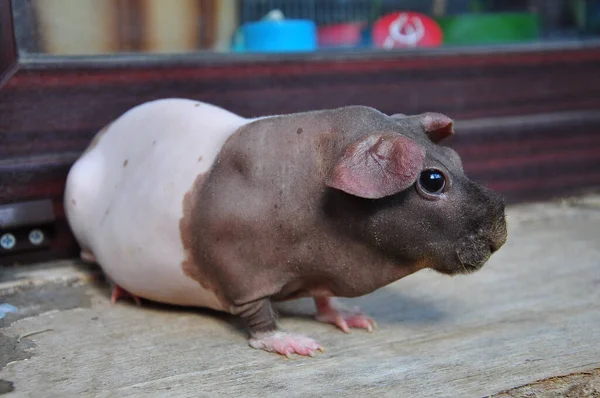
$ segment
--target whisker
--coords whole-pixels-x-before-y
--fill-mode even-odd
[[[465,272],[465,273],[469,274],[470,272],[466,267],[463,262],[457,249],[455,252],[455,253],[457,257],[459,262],[463,268]]]

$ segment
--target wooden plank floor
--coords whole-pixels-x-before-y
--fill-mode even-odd
[[[254,397],[271,396],[337,396],[364,395],[416,397],[482,397],[549,377],[600,368],[600,196],[590,196],[567,202],[526,205],[509,208],[509,243],[477,274],[450,278],[426,270],[352,302],[377,319],[379,327],[372,335],[358,330],[347,336],[331,326],[319,324],[310,318],[314,310],[308,299],[282,305],[282,328],[308,334],[323,343],[328,350],[315,358],[286,359],[249,348],[242,330],[231,318],[211,312],[160,306],[137,307],[128,303],[110,304],[106,285],[92,281],[89,270],[71,262],[5,270],[0,287],[0,304],[9,303],[18,309],[2,318],[0,360],[0,379],[15,389],[6,396],[200,396],[213,395]]]

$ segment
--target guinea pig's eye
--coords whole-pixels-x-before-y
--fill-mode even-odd
[[[444,174],[440,171],[435,169],[429,169],[422,171],[417,182],[417,189],[419,193],[428,198],[436,198],[443,193],[444,189],[446,186],[446,178]]]

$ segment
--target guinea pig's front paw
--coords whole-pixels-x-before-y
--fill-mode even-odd
[[[361,328],[371,332],[376,328],[376,323],[374,320],[363,313],[357,308],[347,308],[339,303],[335,302],[333,298],[327,297],[316,297],[314,298],[317,309],[316,320],[321,322],[333,324],[346,333],[350,333],[350,328]]]
[[[320,343],[311,338],[296,334],[278,331],[274,331],[253,336],[249,340],[249,345],[256,349],[262,349],[269,352],[276,352],[289,358],[293,354],[295,353],[299,355],[315,357],[317,351],[323,352],[324,350]]]

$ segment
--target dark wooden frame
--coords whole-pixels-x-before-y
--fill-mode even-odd
[[[383,52],[293,55],[275,57],[259,56],[179,55],[171,56],[127,55],[77,58],[23,55],[18,57],[10,25],[10,0],[0,0],[1,43],[3,50],[0,63],[3,78],[0,89],[0,204],[43,198],[53,199],[57,219],[55,240],[48,252],[17,258],[21,260],[70,256],[76,254],[76,247],[65,221],[61,203],[65,177],[70,166],[98,129],[131,107],[148,100],[167,97],[188,97],[217,104],[246,116],[282,113],[355,104],[369,105],[388,113],[443,112],[457,120],[457,135],[449,142],[462,156],[467,174],[499,191],[511,202],[569,195],[600,188],[600,47],[599,42],[495,47],[492,51],[480,48],[450,49],[423,52],[387,53]]]
[[[17,53],[11,11],[10,0],[0,0],[0,88],[3,84],[9,78],[11,73],[17,62]]]

